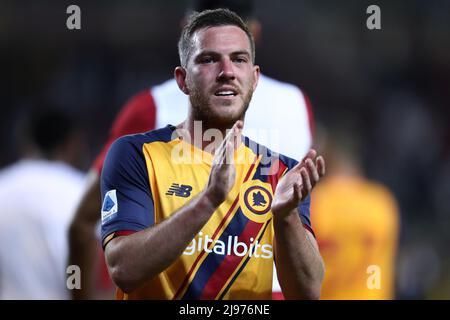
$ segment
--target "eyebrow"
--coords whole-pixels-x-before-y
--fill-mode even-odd
[[[194,59],[197,59],[201,57],[209,55],[214,56],[220,56],[221,54],[215,51],[210,50],[206,50],[199,53]],[[241,50],[232,52],[231,53],[230,55],[233,56],[245,55],[250,58],[251,56],[249,52],[245,50]]]
[[[250,53],[248,51],[244,50],[240,51],[236,51],[231,53],[231,55],[237,56],[238,55],[245,55],[249,57],[250,57]]]

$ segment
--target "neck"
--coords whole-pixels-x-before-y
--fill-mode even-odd
[[[196,147],[202,150],[209,146],[208,151],[214,151],[220,144],[223,140],[227,133],[227,130],[231,129],[234,123],[226,124],[203,120],[195,118],[191,111],[189,113],[187,119],[176,127],[181,130],[182,134],[185,141],[189,142]],[[213,143],[215,147],[211,149]]]

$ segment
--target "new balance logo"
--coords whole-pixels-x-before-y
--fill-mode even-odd
[[[176,183],[173,183],[170,187],[166,193],[166,195],[171,196],[176,195],[174,196],[182,197],[186,198],[190,196],[193,188],[189,185],[180,185]]]

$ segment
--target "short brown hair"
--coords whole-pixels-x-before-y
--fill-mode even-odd
[[[189,56],[190,58],[192,44],[191,42],[193,34],[200,29],[218,26],[225,26],[229,25],[236,26],[243,30],[246,34],[249,40],[250,44],[252,58],[252,62],[255,63],[255,45],[253,37],[247,26],[237,14],[227,9],[206,10],[201,12],[194,12],[189,18],[188,22],[182,31],[178,44],[178,48],[181,66],[186,67]]]

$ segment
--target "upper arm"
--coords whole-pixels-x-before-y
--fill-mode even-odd
[[[315,249],[316,249],[317,252],[319,252],[319,247],[316,239],[312,232],[308,231],[310,230],[305,229],[307,237],[307,238]]]
[[[101,191],[103,202],[102,201],[101,215],[102,225],[101,230],[103,247],[114,237],[124,232],[134,232],[142,230],[154,224],[153,203],[149,182],[148,173],[144,157],[139,147],[132,142],[130,137],[123,137],[113,143],[106,158],[101,177]]]
[[[122,236],[118,236],[116,237],[111,239],[104,248],[104,254],[108,265],[114,265],[114,263],[110,263],[111,261],[109,260],[114,260],[117,255],[113,254],[119,250],[122,243],[126,238],[127,237]]]

